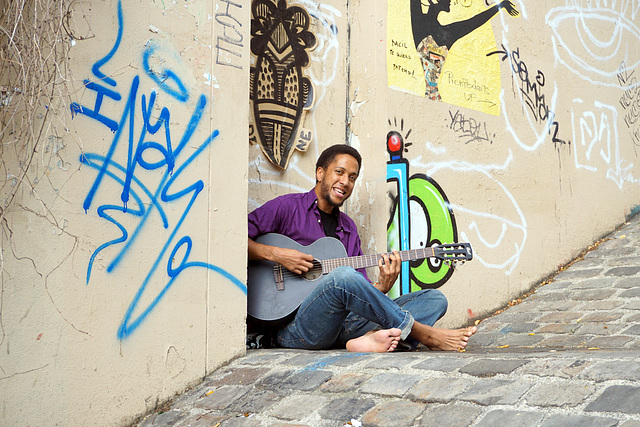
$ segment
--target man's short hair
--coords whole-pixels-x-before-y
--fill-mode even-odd
[[[351,146],[344,144],[336,144],[325,149],[318,158],[316,165],[316,171],[320,167],[326,170],[333,161],[337,155],[347,154],[353,157],[357,160],[358,166],[358,173],[361,167],[362,158],[360,154],[356,149]]]

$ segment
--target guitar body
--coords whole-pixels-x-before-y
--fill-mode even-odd
[[[325,275],[319,273],[317,278],[307,278],[290,272],[282,267],[284,289],[279,291],[274,274],[275,263],[268,261],[249,261],[247,295],[248,304],[247,309],[248,315],[255,319],[264,323],[277,324],[290,319],[295,313],[302,302],[313,290],[318,283]],[[302,245],[285,236],[277,234],[266,234],[257,238],[256,242],[281,248],[294,249],[313,255],[316,260],[325,260],[347,256],[345,248],[339,240],[331,237],[324,237],[307,246]]]

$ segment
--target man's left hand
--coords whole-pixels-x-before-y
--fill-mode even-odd
[[[390,255],[383,254],[378,263],[379,269],[379,282],[375,284],[375,287],[386,294],[391,288],[397,279],[400,273],[402,264],[400,254],[396,250]]]

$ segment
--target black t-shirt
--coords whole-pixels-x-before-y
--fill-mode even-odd
[[[335,208],[330,215],[320,209],[318,209],[321,218],[321,222],[326,236],[338,238],[336,232],[338,224],[338,212]]]

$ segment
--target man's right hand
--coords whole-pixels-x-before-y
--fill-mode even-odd
[[[275,254],[277,254],[274,261],[296,274],[301,274],[310,270],[313,266],[313,256],[299,251],[295,249],[291,249],[272,247]]]
[[[266,260],[278,263],[290,271],[297,274],[302,274],[312,268],[313,264],[313,256],[294,249],[282,248],[262,244],[248,238],[248,252],[250,260]]]

